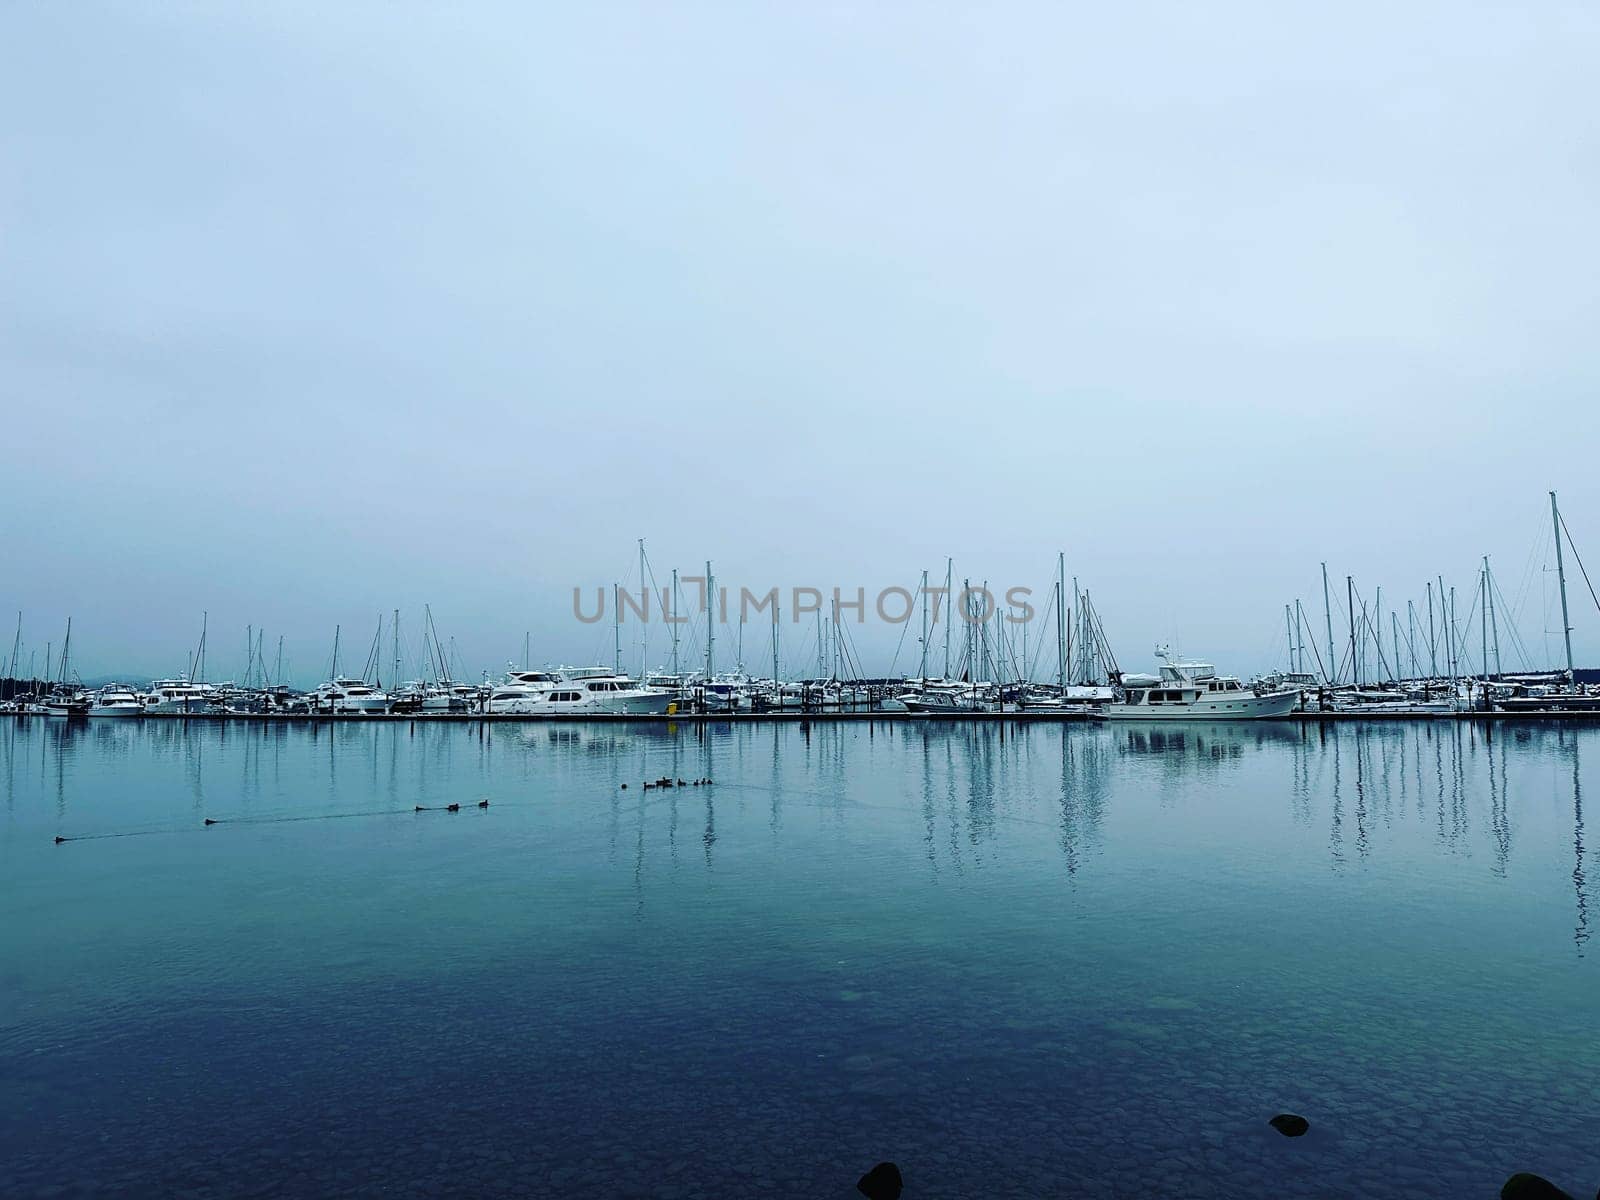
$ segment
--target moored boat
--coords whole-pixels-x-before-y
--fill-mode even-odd
[[[1250,720],[1282,718],[1297,710],[1302,696],[1298,689],[1260,690],[1246,687],[1237,677],[1217,675],[1212,664],[1177,660],[1164,650],[1156,653],[1163,660],[1156,676],[1125,675],[1121,681],[1121,699],[1101,707],[1100,713],[1110,720]]]

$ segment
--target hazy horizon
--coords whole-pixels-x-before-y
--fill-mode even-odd
[[[1505,666],[1561,663],[1548,493],[1553,488],[1590,578],[1600,564],[1595,389],[1598,11],[1571,4],[1512,11],[1437,5],[1294,13],[1266,4],[1103,10],[693,7],[105,6],[11,6],[0,17],[0,380],[6,567],[0,582],[0,661],[9,661],[15,611],[39,663],[72,616],[74,660],[83,675],[181,673],[206,617],[212,679],[241,673],[247,623],[284,642],[295,683],[319,682],[339,625],[342,663],[360,669],[379,617],[399,607],[414,658],[425,603],[471,678],[529,655],[535,664],[611,661],[612,628],[573,619],[572,590],[634,581],[643,537],[658,581],[711,563],[729,587],[913,588],[922,573],[1032,588],[1042,610],[1062,551],[1126,669],[1147,669],[1160,642],[1241,675],[1284,665],[1284,605],[1299,598],[1324,654],[1320,562],[1328,563],[1336,650],[1344,643],[1344,578],[1401,620],[1432,579],[1454,586],[1469,659],[1478,658],[1477,570],[1490,555]],[[863,671],[917,671],[917,619],[851,627]],[[1600,663],[1600,613],[1574,558],[1566,561],[1577,665]],[[814,631],[784,616],[785,672],[815,666]],[[1036,622],[1028,640],[1042,677],[1053,673],[1055,627]],[[745,629],[746,666],[770,670],[766,624]],[[718,633],[718,666],[733,666],[732,625]]]

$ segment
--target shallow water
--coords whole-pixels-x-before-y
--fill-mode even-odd
[[[592,725],[65,723],[34,718],[0,724],[0,1195],[845,1196],[872,1162],[894,1159],[913,1197],[1493,1195],[1513,1170],[1536,1170],[1582,1196],[1600,1184],[1600,957],[1582,798],[1600,793],[1600,731],[1539,724],[1489,729],[1430,722],[1314,727],[1063,727],[1040,724]],[[1288,1141],[1264,1125],[1280,1110],[1307,1115],[1313,1132]],[[713,786],[642,790],[643,779],[712,777]]]

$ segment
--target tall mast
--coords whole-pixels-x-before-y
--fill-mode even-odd
[[[614,583],[614,673],[620,674],[621,655],[620,640],[620,625],[621,617],[620,594],[620,583]]]
[[[773,665],[773,677],[774,693],[780,712],[782,707],[782,689],[779,677],[779,641],[781,625],[779,605],[775,601],[774,608],[772,635]]]
[[[640,671],[638,678],[641,686],[646,677],[647,671],[646,657],[647,653],[647,644],[646,640],[649,616],[650,594],[646,578],[646,565],[644,539],[640,538],[638,542],[639,552],[640,590],[643,612],[640,625],[639,651]]]
[[[8,677],[15,680],[20,648],[20,636],[22,625],[22,611],[18,611],[17,625],[8,673]]]
[[[1064,605],[1064,552],[1058,552],[1058,578],[1056,584],[1056,595],[1058,646],[1058,685],[1064,694],[1067,683],[1066,638],[1066,615]]]
[[[1480,606],[1481,648],[1481,664],[1480,675],[1483,680],[1488,681],[1488,631],[1487,627],[1488,601],[1488,587],[1487,560],[1485,556],[1483,573],[1480,583],[1481,591]]]
[[[1290,669],[1294,670],[1294,628],[1291,610],[1289,605],[1285,604],[1286,633],[1288,642],[1287,647],[1287,653]]]
[[[401,682],[400,678],[402,671],[399,636],[400,611],[397,607],[393,612],[392,636],[393,648],[394,670],[391,682],[392,686],[398,687]]]
[[[274,675],[275,677],[275,683],[281,686],[284,682],[282,669],[283,661],[283,635],[279,636]]]
[[[676,687],[679,670],[678,651],[679,644],[678,623],[679,605],[678,570],[674,567],[672,571],[671,592],[672,670]]]
[[[1408,645],[1410,649],[1411,671],[1413,679],[1417,676],[1418,668],[1415,645],[1416,627],[1414,602],[1408,599],[1407,603],[1408,609]]]
[[[1304,618],[1302,604],[1298,596],[1295,601],[1296,618],[1295,625],[1296,657],[1296,672],[1304,674],[1303,640]]]
[[[336,623],[336,632],[332,658],[332,664],[330,675],[330,680],[338,680],[338,675],[337,669],[338,663],[340,636],[340,626]]]
[[[1355,619],[1355,613],[1353,601],[1353,578],[1347,574],[1347,602],[1350,625],[1350,640],[1351,662],[1353,681],[1358,687],[1362,681],[1357,665],[1356,650]]]
[[[823,631],[823,621],[820,606],[815,610],[816,622],[817,656],[817,676],[819,681],[826,679],[826,646]]]
[[[253,625],[247,624],[247,665],[244,677],[244,686],[248,688],[251,684],[254,667],[254,634]]]
[[[950,617],[953,610],[954,599],[951,594],[953,565],[953,559],[947,557],[947,572],[944,596],[945,604],[944,654],[943,677],[947,681],[950,677],[950,632],[951,624]]]
[[[1502,673],[1502,669],[1496,617],[1494,605],[1494,593],[1495,587],[1487,556],[1484,561],[1487,590],[1489,621],[1491,631],[1496,678]]]
[[[1363,605],[1364,624],[1366,628],[1366,633],[1370,633],[1380,665],[1382,665],[1381,620],[1381,586],[1375,589],[1375,598],[1371,613],[1370,621],[1367,617],[1365,605]]]
[[[1438,678],[1436,638],[1434,619],[1433,585],[1431,580],[1427,584],[1429,653],[1430,667],[1430,678]]]
[[[1391,609],[1391,624],[1395,663],[1394,670],[1394,675],[1397,680],[1401,677],[1401,659],[1399,631],[1397,613]]]
[[[1562,531],[1555,491],[1550,491],[1550,496],[1553,528],[1554,532],[1562,613],[1562,623],[1566,657],[1568,682],[1570,686],[1575,681],[1571,640],[1571,629],[1568,608],[1561,543],[1562,539]]]
[[[198,674],[198,681],[203,681],[205,676],[205,653],[208,617],[208,613],[203,612],[202,634],[197,654],[195,667]]]
[[[708,559],[705,572],[707,633],[706,650],[706,663],[705,676],[707,685],[711,684],[714,668],[714,627],[715,623],[714,602],[714,590],[711,564]]]
[[[1327,640],[1328,662],[1325,671],[1329,685],[1336,683],[1336,662],[1334,658],[1332,629],[1331,622],[1331,612],[1326,562],[1322,565],[1322,577],[1324,597],[1324,608]]]
[[[68,680],[71,628],[71,616],[67,618],[66,632],[63,645],[63,652],[58,665],[59,679],[62,684],[66,684]]]
[[[928,635],[929,630],[928,625],[927,590],[928,574],[925,569],[922,575],[921,604],[921,650],[919,674],[920,679],[925,680],[927,675]]]
[[[1447,658],[1453,688],[1457,675],[1458,650],[1457,643],[1457,632],[1455,624],[1455,589],[1453,585],[1449,588],[1448,607],[1444,609],[1445,615],[1447,650]],[[1441,576],[1441,605],[1443,608],[1444,588]]]

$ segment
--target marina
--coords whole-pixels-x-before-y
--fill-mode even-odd
[[[830,619],[815,609],[815,673],[796,678],[782,671],[778,590],[770,590],[769,676],[746,670],[743,619],[737,625],[734,669],[717,669],[718,615],[712,563],[705,563],[703,606],[684,646],[679,571],[659,594],[642,538],[637,545],[637,600],[616,584],[611,588],[613,660],[610,664],[532,667],[532,632],[524,636],[524,665],[508,667],[501,678],[466,679],[453,643],[440,638],[431,608],[424,606],[420,649],[409,656],[410,680],[399,611],[380,616],[360,673],[341,673],[342,626],[335,626],[326,681],[307,691],[287,682],[282,638],[269,670],[263,630],[248,626],[242,680],[205,683],[209,613],[185,673],[135,688],[119,681],[88,687],[72,667],[70,617],[57,658],[47,642],[45,677],[19,678],[23,625],[21,612],[0,693],[0,715],[102,720],[139,718],[433,720],[982,720],[999,717],[1047,721],[1180,722],[1374,719],[1568,719],[1600,716],[1600,673],[1575,667],[1564,543],[1600,615],[1600,602],[1551,491],[1549,535],[1558,587],[1564,668],[1537,665],[1517,627],[1518,604],[1508,604],[1485,556],[1464,618],[1442,576],[1425,582],[1425,628],[1409,600],[1403,641],[1398,609],[1391,608],[1386,649],[1381,587],[1367,600],[1346,575],[1343,652],[1335,644],[1332,593],[1326,563],[1321,564],[1325,658],[1301,600],[1286,606],[1277,668],[1244,679],[1158,645],[1154,673],[1123,669],[1087,590],[1067,583],[1064,552],[1059,555],[1046,608],[1019,621],[1002,611],[987,583],[956,582],[953,560],[947,560],[943,588],[930,589],[928,571],[921,575],[917,675],[888,673],[869,677],[835,598]],[[670,628],[670,662],[648,671],[648,625],[630,631],[638,671],[623,668],[623,619],[630,606],[643,619],[654,595]],[[1036,615],[1054,637],[1035,637],[1030,655],[1027,630]],[[902,589],[908,622],[919,606],[913,594]],[[1480,637],[1475,660],[1469,635],[1476,620]],[[942,670],[931,673],[942,639]]]

